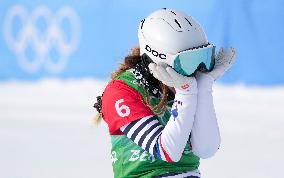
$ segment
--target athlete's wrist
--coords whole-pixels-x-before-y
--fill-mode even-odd
[[[196,77],[198,90],[199,92],[208,91],[212,91],[212,89],[215,79],[208,73],[197,72]]]
[[[178,88],[175,88],[176,94],[187,95],[196,95],[198,93],[197,82],[195,78],[192,78],[189,83],[186,83]]]

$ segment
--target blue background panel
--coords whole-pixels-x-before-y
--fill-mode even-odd
[[[106,1],[100,0],[49,1],[45,0],[39,1],[24,0],[14,1],[2,0],[0,8],[0,80],[5,81],[13,79],[22,80],[34,80],[49,77],[64,78],[74,78],[91,77],[104,79],[109,78],[111,72],[123,61],[123,57],[129,52],[131,48],[138,45],[137,30],[139,22],[153,11],[163,7],[172,8],[183,11],[191,15],[202,24],[210,42],[218,47],[235,47],[238,52],[237,62],[227,74],[220,79],[222,83],[243,83],[251,85],[279,85],[284,83],[284,57],[283,53],[284,29],[284,1],[278,0],[265,1],[247,0],[210,0],[204,1],[182,0],[178,1],[170,0],[144,1],[122,0],[110,0]],[[34,59],[38,64],[32,71],[19,62],[24,54],[28,63]],[[73,37],[78,40],[73,44],[73,49],[65,50],[60,47],[60,40],[70,45]],[[67,60],[57,69],[47,64],[51,62],[61,61],[62,57]],[[38,32],[28,36],[27,27],[31,27]],[[14,47],[20,44],[20,36],[26,36],[21,48]],[[7,36],[7,30],[15,40],[11,43]],[[21,7],[25,12],[15,11],[15,7]],[[35,41],[43,42],[42,45],[36,45]],[[65,13],[69,8],[69,14],[61,15]],[[48,10],[43,12],[42,7]],[[76,32],[71,30],[76,28]],[[62,18],[61,22],[56,24]]]

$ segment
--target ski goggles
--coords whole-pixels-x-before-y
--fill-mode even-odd
[[[173,66],[174,70],[180,74],[187,76],[193,76],[197,70],[209,72],[213,70],[215,63],[215,46],[210,44],[208,44],[201,47],[195,48],[180,52],[173,56]]]

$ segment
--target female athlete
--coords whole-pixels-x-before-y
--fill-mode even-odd
[[[212,90],[212,84],[235,62],[235,50],[231,48],[226,51],[222,49],[215,55],[215,46],[208,42],[207,38],[202,28],[192,17],[173,9],[161,9],[154,12],[140,22],[138,32],[139,48],[134,48],[117,71],[113,72],[112,79],[105,88],[102,97],[98,97],[95,105],[100,115],[108,125],[112,144],[112,163],[115,178],[128,178],[139,177],[148,178],[152,177],[183,178],[200,178],[199,163],[200,158],[208,158],[214,155],[220,146],[220,137],[218,125],[213,103]]]

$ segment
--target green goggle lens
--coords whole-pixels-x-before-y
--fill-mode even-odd
[[[190,50],[185,51],[180,53],[175,57],[173,66],[176,72],[186,76],[193,76],[197,70],[206,71],[210,72],[209,71],[213,70],[215,63],[215,56],[214,58],[215,52],[215,46],[211,45],[209,45],[209,46],[201,48]]]

